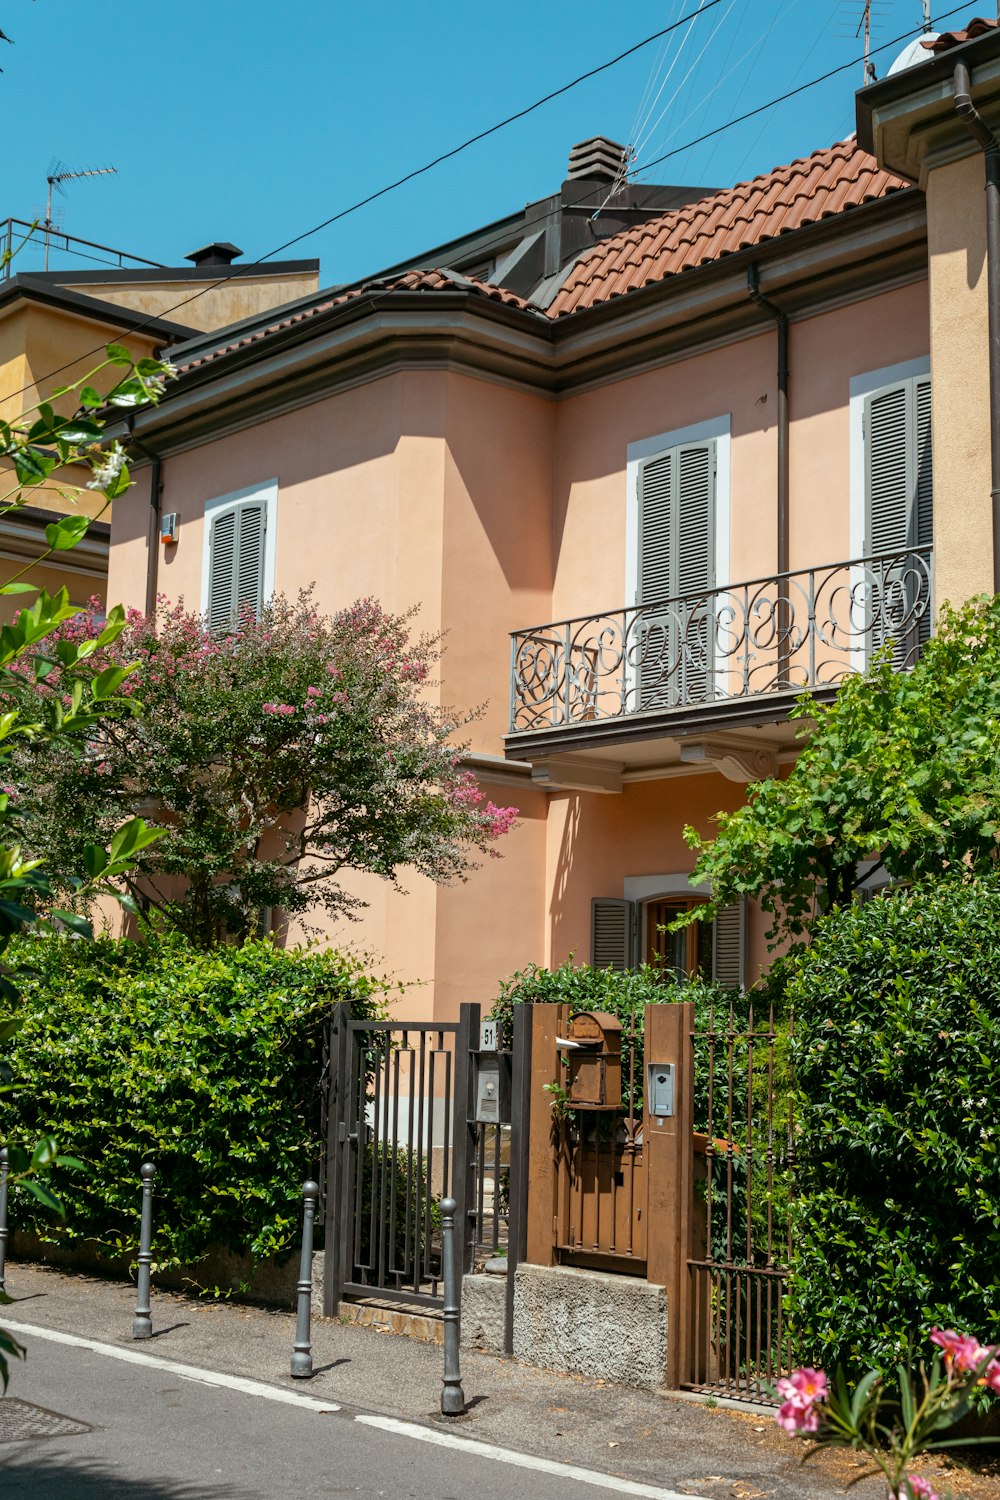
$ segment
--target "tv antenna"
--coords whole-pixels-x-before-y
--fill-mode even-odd
[[[117,168],[113,166],[79,170],[68,170],[60,161],[52,161],[46,181],[48,186],[44,227],[45,233],[45,272],[49,269],[50,234],[53,227],[52,216],[52,202],[54,189],[64,196],[65,192],[63,184],[73,180],[117,173]]]
[[[864,43],[863,81],[865,86],[875,80],[876,75],[874,65],[871,60],[871,14],[872,0],[864,0],[862,16],[858,24],[856,35],[860,34],[863,29]]]
[[[922,5],[923,17],[922,28],[925,33],[929,33],[932,29],[931,6],[931,0],[922,0]]]

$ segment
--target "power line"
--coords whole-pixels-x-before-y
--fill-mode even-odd
[[[132,328],[130,332],[135,334],[230,281],[263,264],[297,244],[414,180],[530,114],[585,82],[607,71],[650,45],[700,17],[720,4],[723,0],[701,0],[699,8],[686,14],[586,72],[437,156],[423,165],[410,171],[271,250],[257,260],[243,265],[233,272]],[[49,380],[79,362],[74,360],[42,377]],[[78,358],[84,359],[101,351],[102,345]],[[27,386],[12,395],[19,395],[32,388]]]
[[[288,241],[255,261],[241,267],[228,276],[224,277],[130,329],[130,333],[140,332],[154,322],[167,317],[175,311],[242,274],[266,263],[271,257],[309,237],[387,193],[397,186],[429,170],[433,166],[455,155],[466,147],[539,107],[545,100],[539,100],[534,104],[465,142],[424,167],[411,172],[394,184],[381,189],[355,204],[338,212],[319,224]],[[864,58],[854,58],[801,85],[788,91],[661,155],[646,162],[637,164],[630,175],[650,169],[730,130],[858,65]],[[608,68],[618,61],[663,35],[662,31],[637,44],[624,53],[546,96],[546,100],[557,96],[584,79]],[[102,344],[33,382],[34,387],[51,379],[90,355],[100,353],[103,348]],[[589,194],[569,204],[562,204],[545,214],[539,215],[534,222],[539,224],[569,208],[586,206]],[[918,28],[912,28],[871,50],[872,56],[908,40]],[[690,13],[664,30],[671,31],[706,12],[710,5],[719,4],[722,0],[710,0],[701,10]],[[477,244],[477,251],[485,251],[509,241],[509,230],[503,235]],[[967,4],[959,5],[937,17],[937,22],[944,21],[966,10]],[[11,399],[26,392],[33,386],[26,386],[11,395]],[[351,285],[361,286],[363,281]]]
[[[635,164],[630,172],[630,176],[646,170],[720,135],[726,131],[769,110],[782,103],[858,65],[864,57],[856,57],[796,88],[792,89],[657,157],[645,162]],[[569,209],[588,205],[588,196],[567,204],[561,204],[533,221],[533,228]],[[508,243],[510,233],[509,229],[490,240],[476,242],[477,254]],[[871,50],[872,56],[906,41],[921,27],[909,30]],[[938,23],[967,10],[967,5],[960,5],[938,16]],[[376,288],[371,295],[389,296],[389,292],[379,292]]]

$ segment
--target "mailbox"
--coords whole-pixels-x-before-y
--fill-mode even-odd
[[[509,1053],[481,1052],[476,1055],[476,1089],[475,1122],[485,1124],[509,1124],[511,1117],[511,1058]]]
[[[559,1039],[559,1048],[565,1052],[568,1065],[568,1087],[569,1103],[572,1108],[622,1110],[621,1023],[616,1017],[605,1013],[585,1012],[574,1015],[570,1021],[568,1038]]]

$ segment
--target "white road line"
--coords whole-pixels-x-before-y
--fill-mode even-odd
[[[357,1423],[462,1452],[478,1458],[492,1460],[605,1489],[620,1495],[643,1497],[647,1500],[708,1500],[704,1497],[652,1486],[499,1447],[478,1440],[461,1437],[455,1434],[397,1419],[359,1413],[354,1419]]]
[[[129,1348],[115,1346],[40,1326],[16,1322],[2,1318],[0,1326],[18,1335],[33,1337],[86,1350],[123,1361],[171,1373],[186,1379],[211,1386],[234,1390],[280,1403],[302,1407],[320,1413],[340,1412],[339,1405],[261,1382],[237,1376],[202,1369]]]

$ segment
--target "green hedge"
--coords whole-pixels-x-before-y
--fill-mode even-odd
[[[795,1005],[795,1068],[800,1097],[792,1312],[800,1359],[887,1367],[904,1351],[907,1335],[926,1348],[926,1330],[934,1323],[968,1329],[987,1342],[1000,1338],[1000,1128],[997,1104],[1000,1079],[1000,886],[956,883],[903,892],[842,910],[818,923],[814,940],[788,970],[788,997]]]
[[[684,1001],[694,1002],[697,1026],[707,1028],[712,1005],[723,1016],[732,1002],[745,1017],[747,999],[714,983],[697,979],[680,984],[671,973],[647,964],[627,971],[576,965],[570,959],[551,971],[532,964],[501,982],[499,994],[490,1012],[498,1025],[498,1037],[501,1047],[510,1048],[513,1031],[513,1005],[520,1003],[569,1005],[571,1012],[596,1011],[614,1014],[622,1023],[622,1068],[623,1096],[627,1094],[630,1066],[632,1023],[634,1016],[636,1045],[635,1074],[637,1112],[641,1110],[644,1087],[644,1014],[646,1005]]]
[[[148,1156],[157,1164],[154,1256],[160,1266],[193,1265],[213,1245],[260,1258],[288,1253],[297,1242],[302,1180],[314,1170],[318,1155],[323,1021],[335,1001],[349,999],[359,1015],[382,1013],[383,990],[354,960],[332,952],[278,950],[266,941],[202,952],[175,935],[148,944],[100,939],[93,943],[51,937],[18,940],[6,954],[22,1000],[23,1029],[3,1048],[21,1088],[3,1100],[3,1138],[25,1143],[52,1132],[62,1151],[82,1159],[84,1171],[60,1170],[53,1184],[65,1203],[63,1222],[18,1189],[10,1223],[59,1244],[87,1241],[110,1254],[136,1250],[139,1166]]]

